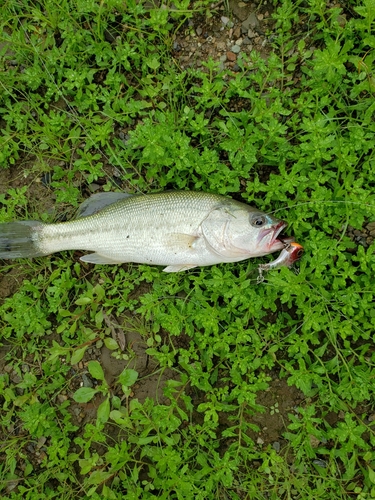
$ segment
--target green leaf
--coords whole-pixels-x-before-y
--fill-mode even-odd
[[[301,39],[298,44],[298,48],[299,52],[302,52],[305,47],[306,43],[305,45],[305,40],[303,39]]]
[[[138,372],[132,369],[124,369],[122,373],[119,375],[118,380],[121,385],[124,385],[128,387],[133,385],[136,381],[138,377]]]
[[[72,316],[72,313],[68,310],[61,309],[58,311],[60,316],[63,317],[68,317]]]
[[[103,312],[104,311],[100,310],[96,313],[95,318],[95,324],[98,329],[100,327],[102,323],[104,318]]]
[[[88,297],[82,297],[78,299],[75,302],[76,305],[86,305],[92,302],[92,299]]]
[[[113,474],[109,472],[97,470],[95,470],[86,481],[87,484],[93,484],[97,485],[102,483],[111,477],[112,477]]]
[[[97,390],[97,389],[86,387],[81,387],[74,393],[73,398],[76,402],[81,403],[85,403],[91,400],[98,391]]]
[[[146,60],[146,63],[149,68],[155,70],[160,66],[160,63],[156,57],[154,57]]]
[[[104,381],[105,379],[103,370],[99,362],[97,361],[90,361],[88,364],[88,370],[91,376],[96,379]]]
[[[127,415],[118,410],[112,410],[110,413],[110,417],[118,424],[119,424],[128,428],[132,428],[132,423],[130,417]]]
[[[102,423],[106,423],[108,421],[110,412],[110,403],[109,398],[106,398],[99,406],[97,412],[97,420]]]
[[[53,346],[54,347],[50,348],[50,355],[48,359],[49,361],[53,361],[53,360],[62,355],[64,355],[65,356],[69,350],[69,348],[65,348],[61,346],[55,341],[53,341]]]
[[[83,347],[75,350],[72,355],[71,360],[71,364],[74,365],[81,361],[88,347],[88,345],[87,345]]]
[[[368,467],[368,470],[369,478],[371,482],[371,483],[375,484],[375,472],[372,468]]]
[[[106,347],[110,350],[115,350],[119,348],[119,347],[118,343],[114,339],[110,337],[106,337],[104,340],[104,343]]]

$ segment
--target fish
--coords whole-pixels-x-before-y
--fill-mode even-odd
[[[304,252],[303,246],[298,243],[294,241],[287,243],[287,239],[284,239],[285,247],[277,258],[273,261],[266,264],[260,264],[258,268],[260,273],[263,271],[267,271],[271,269],[276,269],[284,266],[288,267],[292,266],[295,262],[301,258]]]
[[[281,235],[287,223],[242,202],[217,194],[193,191],[168,191],[151,194],[134,194],[111,192],[94,194],[80,206],[75,219],[68,222],[47,223],[31,220],[0,223],[0,259],[30,258],[44,256],[67,250],[81,250],[93,252],[82,256],[81,261],[93,264],[120,264],[129,262],[165,266],[164,272],[180,272],[199,266],[207,266],[223,263],[237,262],[250,258],[263,256],[283,249],[285,245]]]

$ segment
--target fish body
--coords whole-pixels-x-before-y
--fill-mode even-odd
[[[168,272],[182,271],[197,266],[204,266],[227,262],[235,262],[268,254],[283,249],[285,245],[278,237],[287,224],[246,204],[215,194],[187,191],[173,191],[144,195],[130,195],[123,193],[102,193],[93,196],[83,204],[78,218],[69,222],[48,224],[37,221],[19,221],[0,224],[0,259],[42,256],[65,250],[86,250],[95,252],[81,257],[83,261],[98,264],[116,264],[128,262],[167,266],[164,270]]]
[[[277,258],[273,261],[269,263],[259,265],[259,271],[267,271],[271,269],[276,269],[282,267],[289,267],[298,260],[300,259],[303,254],[304,250],[302,246],[295,242],[289,242],[285,247]]]

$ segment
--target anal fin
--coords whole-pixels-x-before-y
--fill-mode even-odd
[[[82,256],[80,259],[81,261],[93,264],[119,264],[123,263],[123,262],[108,258],[97,253],[92,253]]]
[[[163,269],[164,272],[180,272],[197,267],[195,264],[180,264],[176,265],[172,265],[168,266]]]

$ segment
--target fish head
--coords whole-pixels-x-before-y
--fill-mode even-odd
[[[212,212],[206,219],[202,225],[203,232],[207,243],[215,252],[229,260],[240,260],[253,257],[257,257],[269,254],[284,248],[285,244],[280,236],[283,230],[287,227],[287,223],[252,207],[236,202],[231,201],[228,205]]]
[[[285,245],[279,237],[284,229],[287,227],[287,223],[261,211],[252,210],[245,211],[244,209],[243,213],[237,213],[235,219],[230,221],[227,231],[227,235],[228,243],[235,249],[245,252],[251,253],[251,257],[257,257],[271,253],[283,249]]]

